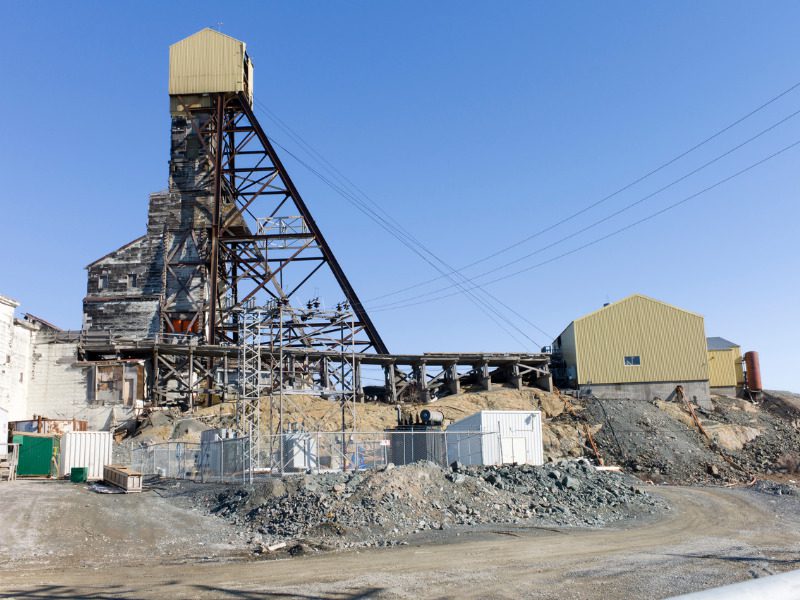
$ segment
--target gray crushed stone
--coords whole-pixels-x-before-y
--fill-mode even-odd
[[[645,492],[641,481],[621,473],[597,471],[589,461],[581,459],[557,462],[541,467],[530,466],[466,467],[455,463],[449,470],[427,462],[375,471],[350,473],[327,473],[266,481],[195,497],[195,502],[211,513],[227,519],[232,525],[252,533],[254,543],[261,548],[288,540],[301,541],[311,547],[340,548],[363,546],[389,546],[403,543],[406,536],[422,532],[463,529],[487,524],[540,525],[571,527],[600,527],[619,520],[652,515],[668,508],[662,500]]]

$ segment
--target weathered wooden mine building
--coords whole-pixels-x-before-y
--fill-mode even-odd
[[[250,393],[252,399],[284,387],[341,398],[346,394],[361,395],[360,365],[371,364],[385,371],[387,399],[425,399],[459,390],[461,381],[474,381],[486,387],[497,381],[550,385],[546,355],[391,355],[254,113],[253,66],[244,43],[212,29],[205,29],[171,46],[169,84],[171,127],[168,189],[150,196],[146,234],[89,264],[84,310],[83,355],[89,361],[148,360],[146,396],[157,403],[215,401],[253,381]]]

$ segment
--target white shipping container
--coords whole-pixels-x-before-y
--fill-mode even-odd
[[[544,464],[541,418],[540,411],[502,411],[486,410],[474,414],[450,425],[446,430],[448,462],[458,461],[466,465],[494,465],[514,463],[540,465]]]
[[[60,477],[69,477],[72,467],[88,467],[88,480],[103,480],[103,466],[112,463],[112,436],[110,432],[84,431],[80,432],[69,432],[62,435],[61,446]]]

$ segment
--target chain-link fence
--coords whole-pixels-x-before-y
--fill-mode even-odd
[[[132,469],[140,472],[144,475],[155,475],[163,478],[182,479],[204,482],[228,482],[245,481],[249,479],[250,467],[247,455],[248,438],[233,438],[204,443],[176,442],[165,442],[130,449],[129,462]]]
[[[421,461],[430,461],[445,467],[456,460],[466,464],[483,464],[487,448],[495,448],[501,444],[497,432],[424,431],[353,432],[291,432],[280,435],[262,436],[260,448],[254,450],[255,464],[250,464],[250,438],[218,439],[201,443],[167,442],[129,448],[127,464],[143,474],[175,479],[186,479],[202,482],[245,482],[251,480],[251,475],[312,472],[365,470],[381,468],[388,464],[403,465]]]
[[[482,464],[481,447],[499,445],[499,434],[492,432],[453,432],[424,430],[420,431],[358,432],[294,432],[262,438],[261,456],[271,460],[268,465],[271,471],[287,472],[363,470],[383,467],[390,463],[401,465],[424,460],[436,463],[444,467],[457,460],[465,464]]]

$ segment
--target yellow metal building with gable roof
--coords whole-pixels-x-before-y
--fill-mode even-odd
[[[562,383],[581,389],[591,388],[591,392],[598,397],[635,398],[651,400],[655,397],[666,398],[674,394],[677,385],[682,385],[688,397],[706,401],[709,397],[709,373],[704,318],[700,315],[639,294],[635,294],[574,320],[553,343],[553,351],[563,362]]]
[[[740,394],[745,382],[742,360],[742,355],[740,345],[720,337],[708,337],[707,342],[710,386],[713,393],[736,396]]]

